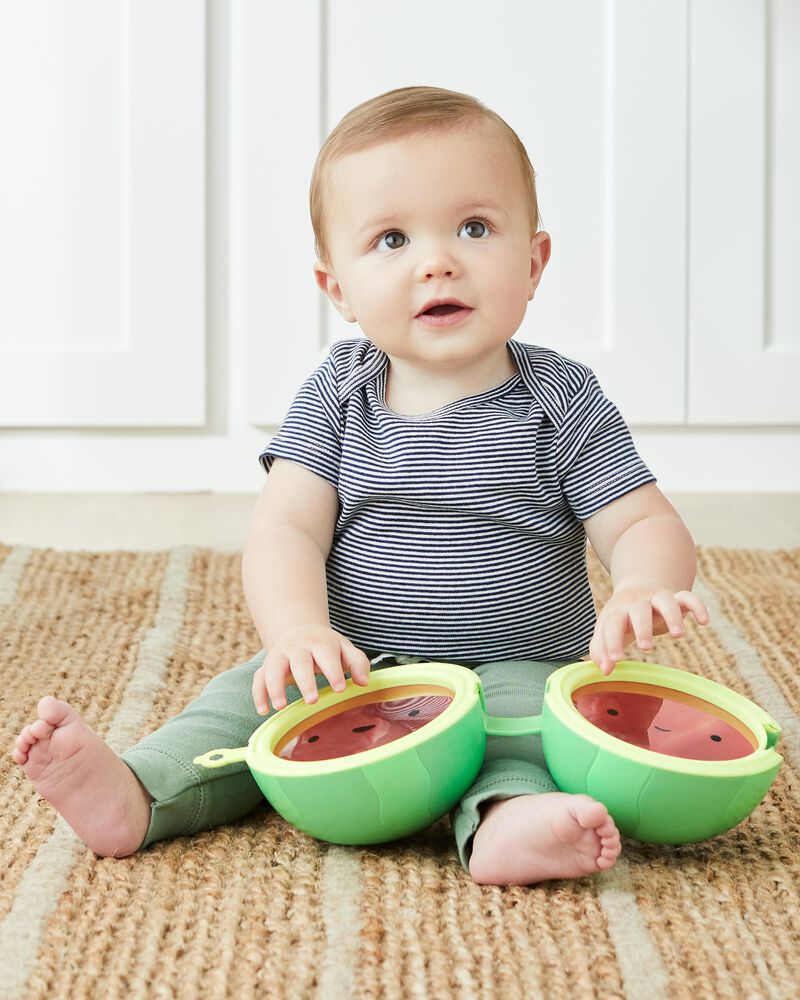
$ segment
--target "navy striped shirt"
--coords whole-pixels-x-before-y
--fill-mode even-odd
[[[625,423],[589,368],[551,350],[511,340],[507,345],[518,372],[498,386],[419,416],[400,415],[385,406],[387,355],[362,337],[335,342],[325,360],[300,388],[279,431],[259,458],[267,472],[276,456],[297,462],[330,482],[338,491],[340,507],[326,570],[331,625],[361,649],[418,655],[439,660],[576,659],[586,654],[596,618],[586,568],[584,519],[624,494],[655,479],[637,453]]]

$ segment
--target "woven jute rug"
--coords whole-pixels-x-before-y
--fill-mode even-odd
[[[616,868],[599,875],[522,887],[479,886],[460,868],[447,818],[405,841],[366,849],[321,844],[289,826],[265,804],[237,824],[155,845],[127,859],[101,859],[85,848],[9,757],[15,736],[34,716],[37,699],[50,692],[73,703],[118,752],[180,711],[217,672],[249,659],[259,646],[242,594],[237,555],[185,548],[160,552],[68,553],[0,545],[0,685],[2,741],[0,833],[0,995],[4,998],[322,998],[643,998],[788,998],[800,996],[800,675],[796,636],[800,615],[800,551],[701,550],[697,590],[711,608],[712,624],[704,629],[690,624],[682,641],[660,638],[650,660],[682,668],[728,686],[760,704],[782,726],[783,767],[765,801],[736,829],[705,843],[674,848],[626,841]],[[592,561],[592,580],[599,600],[609,592],[604,572]]]

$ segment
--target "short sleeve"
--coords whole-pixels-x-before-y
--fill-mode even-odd
[[[589,371],[570,402],[559,428],[556,447],[558,473],[563,491],[577,519],[584,520],[616,499],[642,485],[657,480],[637,452],[629,430],[616,406],[604,394],[594,374]]]
[[[258,458],[267,473],[276,457],[286,458],[301,464],[337,487],[341,454],[341,433],[342,419],[333,358],[329,355],[319,367],[305,382],[298,391],[279,430]]]

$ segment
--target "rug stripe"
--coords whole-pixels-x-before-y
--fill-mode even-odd
[[[30,546],[19,545],[13,547],[0,567],[0,607],[8,606],[14,601],[22,576],[33,550]]]
[[[624,995],[627,1000],[651,1000],[655,997],[666,997],[669,991],[669,975],[663,964],[660,951],[648,928],[647,923],[636,901],[636,891],[629,863],[622,854],[613,869],[599,873],[597,877],[599,886],[598,899],[607,919],[608,933],[616,952],[616,956],[624,984]]]
[[[124,696],[105,736],[106,741],[119,755],[137,740],[144,724],[152,711],[157,697],[164,685],[169,663],[174,653],[183,626],[188,582],[195,550],[191,546],[172,548],[160,590],[158,607],[153,627],[145,633],[138,653],[136,666],[127,684]]]
[[[330,844],[324,860],[321,880],[322,912],[325,929],[325,943],[316,995],[320,1000],[348,1000],[355,995],[354,970],[358,968],[360,948],[362,873],[360,851]]]
[[[4,970],[0,990],[2,1000],[16,1000],[26,985],[36,962],[46,924],[67,887],[71,870],[87,849],[64,819],[58,815],[52,834],[41,846],[19,883],[12,907],[0,925],[0,968]],[[121,703],[109,727],[107,740],[117,752],[130,744],[146,721],[158,692],[163,684],[169,662],[179,640],[194,549],[181,546],[170,551],[159,594],[159,602],[153,626],[145,631],[134,668]]]

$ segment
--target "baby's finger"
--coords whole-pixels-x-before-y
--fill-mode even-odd
[[[651,649],[653,645],[653,609],[650,602],[642,600],[633,602],[628,612],[633,632],[640,649],[645,650]]]
[[[614,664],[623,659],[624,640],[628,622],[628,611],[617,611],[609,615],[604,624],[603,635],[609,658]]]
[[[676,638],[684,635],[683,614],[674,594],[668,591],[659,591],[652,598],[650,603],[660,614],[668,628],[671,635]]]
[[[257,711],[261,714],[266,714],[269,709],[265,673],[266,668],[264,662],[257,670],[253,676],[252,685],[252,695]],[[288,660],[286,660],[286,666],[288,669]]]
[[[590,644],[589,652],[592,660],[601,670],[606,675],[610,673],[614,665],[608,656],[602,632],[602,627],[597,627]]]
[[[684,608],[691,611],[698,623],[703,625],[708,623],[710,619],[710,615],[707,608],[704,603],[697,595],[690,591],[680,591],[675,594],[676,601]]]
[[[315,664],[311,651],[302,646],[291,652],[291,671],[295,684],[300,690],[305,701],[309,704],[315,703],[318,699],[318,691],[315,676]]]
[[[359,649],[351,642],[345,638],[341,642],[341,654],[347,669],[355,683],[364,686],[369,683],[370,667],[370,663],[368,658],[364,652]]]
[[[291,668],[291,662],[288,655],[283,652],[268,656],[264,666],[264,676],[269,698],[274,708],[278,710],[286,706],[287,702],[285,691],[286,678]]]
[[[336,691],[344,691],[346,684],[338,646],[326,645],[313,646],[314,659],[321,672],[328,680],[332,688]]]

